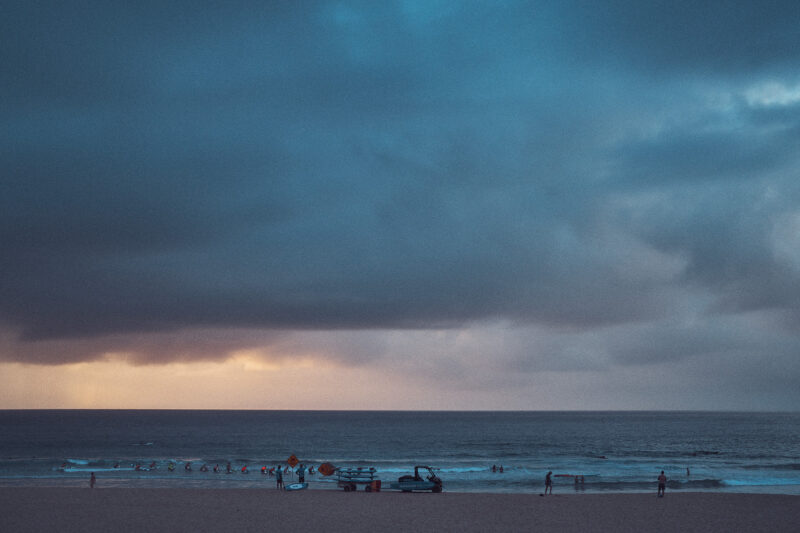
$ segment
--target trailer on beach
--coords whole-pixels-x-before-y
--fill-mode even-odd
[[[381,485],[381,480],[377,478],[377,470],[373,467],[353,467],[351,468],[337,468],[335,473],[337,477],[337,486],[342,488],[347,492],[357,491],[362,484],[366,492],[380,491]]]

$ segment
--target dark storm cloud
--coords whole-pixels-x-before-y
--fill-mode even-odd
[[[643,2],[615,0],[608,2],[574,2],[570,8],[561,13],[571,37],[580,43],[584,52],[606,61],[616,61],[615,56],[634,65],[639,71],[658,76],[663,72],[703,70],[729,74],[748,74],[772,67],[791,68],[796,65],[798,37],[797,22],[800,18],[800,5],[791,1],[768,1],[762,2],[713,0],[709,1]]]
[[[705,314],[778,309],[789,329],[798,328],[798,265],[773,253],[776,221],[796,210],[800,120],[796,102],[768,105],[744,97],[758,82],[778,79],[790,93],[800,80],[785,75],[800,58],[796,3],[650,5],[635,3],[496,4],[303,2],[229,3],[187,7],[179,3],[48,5],[29,2],[9,7],[2,21],[2,193],[0,197],[0,322],[30,345],[3,353],[3,358],[42,362],[81,359],[33,341],[105,337],[107,341],[86,347],[86,358],[133,348],[115,335],[183,331],[187,328],[370,329],[455,327],[489,319],[582,330],[658,320],[683,308],[681,290],[711,294]],[[187,357],[188,348],[160,350],[148,345],[137,359]],[[705,106],[703,92],[724,93],[727,105]],[[227,352],[247,345],[229,340]]]

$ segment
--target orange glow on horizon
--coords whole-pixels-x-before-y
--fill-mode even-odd
[[[0,392],[0,408],[8,409],[53,408],[101,409],[338,409],[391,408],[392,394],[387,387],[386,376],[366,368],[342,368],[328,361],[308,358],[275,361],[261,357],[257,352],[237,352],[224,362],[171,363],[163,365],[132,365],[120,359],[49,366],[14,363],[0,363],[0,370],[6,384]],[[365,398],[371,399],[365,408]]]

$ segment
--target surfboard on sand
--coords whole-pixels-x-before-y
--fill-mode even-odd
[[[285,490],[291,491],[298,490],[303,490],[308,488],[308,484],[309,483],[306,482],[302,483],[293,483],[285,486]]]

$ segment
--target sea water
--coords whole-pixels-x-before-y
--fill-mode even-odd
[[[275,488],[274,478],[261,473],[261,468],[284,467],[292,454],[305,464],[317,466],[326,461],[342,467],[374,467],[385,484],[413,471],[415,465],[431,465],[442,479],[445,491],[542,493],[545,473],[553,471],[554,492],[654,492],[658,475],[663,469],[669,479],[668,490],[800,494],[800,413],[625,412],[421,412],[283,411],[0,411],[0,485],[87,486],[90,473],[94,472],[101,487]],[[336,489],[335,481],[318,474],[305,477],[313,489]],[[203,464],[220,466],[221,473],[198,471]],[[223,473],[230,461],[233,473]],[[285,481],[297,481],[291,472]]]

